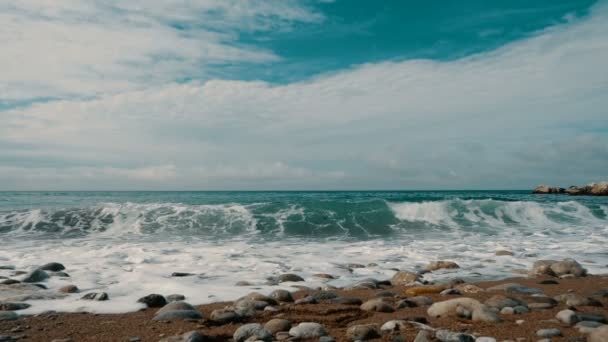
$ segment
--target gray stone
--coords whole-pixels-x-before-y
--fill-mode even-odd
[[[0,302],[0,311],[12,311],[23,310],[29,308],[31,305],[27,303],[23,303],[5,302]]]
[[[279,305],[278,301],[273,298],[270,297],[257,292],[253,292],[239,299],[240,300],[246,299],[254,301],[260,301],[265,302],[270,305]],[[263,309],[263,306],[262,308],[259,309]]]
[[[313,322],[302,322],[298,326],[290,328],[289,334],[294,337],[303,339],[310,338],[318,338],[327,334],[324,328],[321,324]]]
[[[474,299],[464,297],[466,298],[457,298],[435,303],[427,310],[428,316],[435,317],[447,316],[451,314],[455,314],[458,307],[461,307],[471,312],[473,321],[496,322],[500,322],[501,320],[497,313],[491,310],[491,308]]]
[[[391,320],[386,322],[380,327],[381,332],[396,332],[401,330],[405,328],[406,324],[407,323],[403,320]]]
[[[171,294],[166,297],[167,302],[174,302],[181,301],[185,300],[185,296],[180,294]]]
[[[167,301],[164,296],[157,294],[150,294],[146,296],[141,298],[136,302],[142,303],[147,305],[147,307],[153,308],[157,308],[165,306],[167,303]]]
[[[181,335],[168,337],[162,339],[158,342],[203,342],[206,340],[204,336],[205,335],[203,335],[197,331],[191,331]]]
[[[587,270],[581,266],[578,262],[573,259],[565,259],[561,261],[551,264],[550,267],[551,271],[557,276],[572,275],[578,277],[586,276]]]
[[[431,336],[431,332],[426,330],[420,330],[416,336],[413,342],[430,342],[432,337]]]
[[[456,309],[456,315],[459,317],[466,319],[472,319],[472,315],[473,315],[472,311],[465,308],[461,306],[458,306]]]
[[[272,334],[257,323],[249,323],[251,324],[246,324],[240,327],[234,332],[233,336],[234,342],[243,342],[247,340],[256,341],[256,340],[267,341],[272,341]]]
[[[160,314],[167,312],[180,310],[193,311],[198,311],[195,307],[185,302],[179,301],[177,302],[172,302],[166,305],[160,309],[156,312],[157,315]]]
[[[573,293],[564,294],[560,295],[554,297],[555,300],[559,302],[564,302],[568,306],[574,307],[579,306],[593,306],[597,307],[602,306],[601,302],[595,299],[581,296]]]
[[[394,308],[388,303],[383,301],[381,297],[377,299],[372,299],[364,303],[360,306],[360,309],[366,311],[384,312],[391,313],[389,312],[394,312]]]
[[[424,296],[416,296],[414,297],[408,298],[397,303],[398,308],[415,307],[420,307],[429,306],[433,304],[435,302],[430,297]]]
[[[233,310],[229,309],[216,309],[211,312],[209,319],[214,322],[218,324],[225,324],[233,322],[237,322],[241,320],[242,318],[238,313]]]
[[[505,307],[501,309],[500,312],[501,315],[511,315],[515,314],[515,311],[513,307]]]
[[[174,320],[198,319],[203,319],[202,315],[197,311],[187,310],[176,310],[172,311],[168,311],[160,313],[154,316],[153,320],[157,321]]]
[[[592,313],[580,313],[576,315],[580,321],[591,321],[598,322],[606,324],[608,321],[606,317],[600,314]]]
[[[557,319],[561,322],[568,325],[572,325],[576,324],[579,320],[578,316],[577,315],[574,311],[570,310],[562,310],[556,314],[556,319]]]
[[[84,295],[81,299],[86,300],[102,301],[106,301],[109,300],[109,297],[107,293],[103,292],[91,292],[93,293],[88,293]]]
[[[461,333],[453,332],[448,330],[442,329],[435,331],[435,338],[440,341],[445,342],[473,342],[476,340],[473,336]]]
[[[338,298],[330,299],[329,301],[330,303],[348,305],[360,305],[362,304],[362,300],[358,298],[350,297],[336,297]]]
[[[313,297],[317,300],[330,300],[338,297],[339,296],[335,293],[330,291],[319,291],[312,294],[310,295]]]
[[[276,319],[272,319],[265,324],[264,328],[272,334],[276,334],[277,332],[281,332],[285,331],[287,332],[291,329],[292,325],[291,321],[284,319],[274,318]]]
[[[518,299],[510,297],[507,297],[503,295],[496,295],[484,301],[484,304],[490,307],[498,309],[502,309],[506,307],[525,306],[526,303]]]
[[[317,304],[318,302],[314,297],[309,295],[303,298],[301,298],[295,301],[294,304],[300,305],[305,304]]]
[[[5,321],[13,321],[18,319],[19,317],[20,316],[16,313],[12,311],[0,311],[0,322]]]
[[[491,337],[479,337],[475,339],[475,342],[497,342],[495,338]]]
[[[560,330],[559,329],[551,328],[549,329],[541,329],[536,331],[536,335],[543,338],[548,338],[562,336],[562,334]]]
[[[25,276],[22,282],[27,283],[34,283],[43,281],[49,278],[49,275],[44,271],[40,269],[36,269],[31,272]]]
[[[544,293],[540,289],[527,287],[517,283],[506,283],[488,288],[487,287],[487,291],[503,291],[511,293],[528,294],[540,294]]]
[[[301,277],[295,274],[287,273],[289,274],[282,274],[277,277],[277,279],[280,283],[285,282],[301,282],[305,280]]]
[[[394,286],[411,285],[415,283],[419,280],[419,275],[416,273],[411,272],[407,271],[398,271],[391,279],[391,284]]]
[[[348,328],[346,332],[347,339],[351,341],[364,341],[381,337],[378,330],[378,326],[374,324],[361,324],[359,325],[355,325]]]
[[[179,272],[173,272],[171,275],[171,277],[186,277],[195,275],[193,273]]]
[[[278,289],[276,290],[275,290],[269,294],[269,297],[279,302],[293,302],[294,300],[290,292],[286,290]]]
[[[319,338],[319,342],[335,342],[335,339],[333,337],[329,336],[322,336]]]
[[[247,281],[239,281],[235,283],[235,286],[250,286],[255,285]]]
[[[550,303],[529,303],[528,306],[529,309],[536,310],[541,310],[550,309],[554,307],[554,305]]]
[[[588,338],[588,342],[608,342],[608,325],[604,325],[606,326],[599,327],[595,329],[589,334]]]
[[[55,262],[51,262],[41,266],[38,269],[45,271],[58,272],[65,270],[65,266],[60,263]]]

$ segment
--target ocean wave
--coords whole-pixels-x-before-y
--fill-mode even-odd
[[[173,236],[189,236],[202,238],[260,236],[277,238],[289,236],[336,237],[370,237],[413,232],[422,234],[434,228],[493,233],[501,229],[517,227],[533,230],[558,228],[565,232],[577,227],[607,227],[608,207],[599,205],[585,205],[575,201],[555,202],[507,201],[488,199],[455,199],[435,201],[403,202],[392,202],[379,199],[361,201],[315,201],[251,203],[247,204],[233,203],[206,205],[198,205],[174,203],[101,203],[90,207],[59,209],[35,209],[0,212],[0,235],[22,235],[41,234],[48,236],[77,237],[93,233],[109,236],[169,234]]]

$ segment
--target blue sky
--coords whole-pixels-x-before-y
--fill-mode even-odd
[[[608,179],[608,143],[608,5],[605,1],[421,1],[298,0],[137,0],[121,3],[102,0],[23,1],[0,4],[0,37],[4,47],[0,59],[0,189],[118,190],[317,189],[454,189],[527,188],[542,182],[567,185]]]

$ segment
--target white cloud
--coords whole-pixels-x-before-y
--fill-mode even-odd
[[[595,7],[589,18],[575,20],[491,52],[449,62],[423,60],[370,64],[300,82],[284,85],[255,82],[213,80],[201,83],[159,85],[145,89],[101,96],[91,100],[68,100],[37,104],[27,108],[0,112],[4,123],[0,128],[0,158],[39,160],[43,156],[53,156],[52,161],[70,167],[75,164],[111,165],[118,168],[146,167],[150,165],[174,165],[179,184],[252,188],[295,188],[328,186],[330,179],[339,179],[336,188],[520,187],[528,185],[542,177],[560,182],[585,183],[592,177],[605,176],[608,160],[590,160],[599,155],[575,152],[589,148],[603,152],[608,144],[608,125],[606,121],[608,74],[605,63],[608,58],[608,7],[604,4]],[[555,170],[570,160],[591,166],[568,175]],[[530,163],[529,158],[547,159],[545,163]],[[9,183],[5,178],[0,177],[0,185]],[[524,151],[537,151],[534,158]],[[550,153],[542,146],[554,146]],[[18,155],[10,153],[20,146]],[[277,181],[260,183],[260,179]]]
[[[30,99],[98,95],[108,93],[116,93],[158,85],[184,78],[205,77],[209,65],[240,62],[266,62],[280,59],[273,52],[238,44],[238,32],[285,29],[295,21],[312,22],[323,18],[294,1],[208,0],[141,0],[129,1],[81,0],[23,0],[0,3],[0,39],[2,46],[0,57],[0,102]]]

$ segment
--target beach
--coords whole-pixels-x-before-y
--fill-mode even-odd
[[[353,341],[347,331],[351,326],[372,324],[377,334],[370,335],[369,340],[388,341],[412,341],[423,329],[420,325],[404,323],[400,328],[384,331],[379,330],[388,322],[394,320],[419,322],[433,329],[445,329],[455,333],[462,333],[476,337],[491,337],[497,340],[530,341],[541,340],[537,333],[540,329],[558,329],[561,335],[550,339],[557,341],[584,341],[588,334],[573,324],[567,324],[556,319],[556,315],[563,310],[573,309],[578,314],[599,314],[606,322],[608,299],[608,276],[589,276],[581,278],[558,279],[551,277],[517,278],[471,284],[445,285],[445,288],[461,288],[461,294],[439,294],[431,285],[393,286],[388,282],[378,284],[376,288],[333,289],[319,290],[312,289],[300,290],[294,288],[293,299],[297,301],[312,295],[321,298],[335,296],[339,298],[355,298],[363,302],[380,298],[393,308],[394,312],[363,311],[357,301],[352,305],[335,303],[330,299],[319,299],[317,304],[286,302],[270,305],[273,309],[259,310],[251,317],[241,319],[237,322],[223,323],[214,322],[211,318],[214,310],[225,308],[233,303],[225,302],[196,306],[203,318],[185,320],[181,319],[153,320],[159,308],[147,308],[136,312],[119,314],[63,313],[50,312],[21,317],[17,320],[0,322],[0,335],[12,336],[24,341],[157,341],[196,330],[204,337],[204,341],[229,341],[239,327],[249,323],[259,323],[263,325],[274,318],[288,320],[293,327],[302,322],[314,322],[322,325],[326,334],[338,341]],[[488,299],[519,299],[531,307],[533,303],[553,303],[547,307],[531,308],[529,312],[518,314],[500,313],[500,322],[475,321],[450,314],[444,317],[433,317],[428,314],[429,306],[399,307],[398,303],[405,299],[415,297],[414,288],[435,303],[457,298],[471,298],[488,303]],[[544,300],[566,294],[595,300],[584,305]],[[516,282],[524,288],[538,289],[542,296],[507,290],[487,290]],[[282,333],[271,338],[278,340],[289,339],[289,334]],[[318,337],[307,339],[295,339],[291,336],[291,340],[303,340],[318,341]]]

